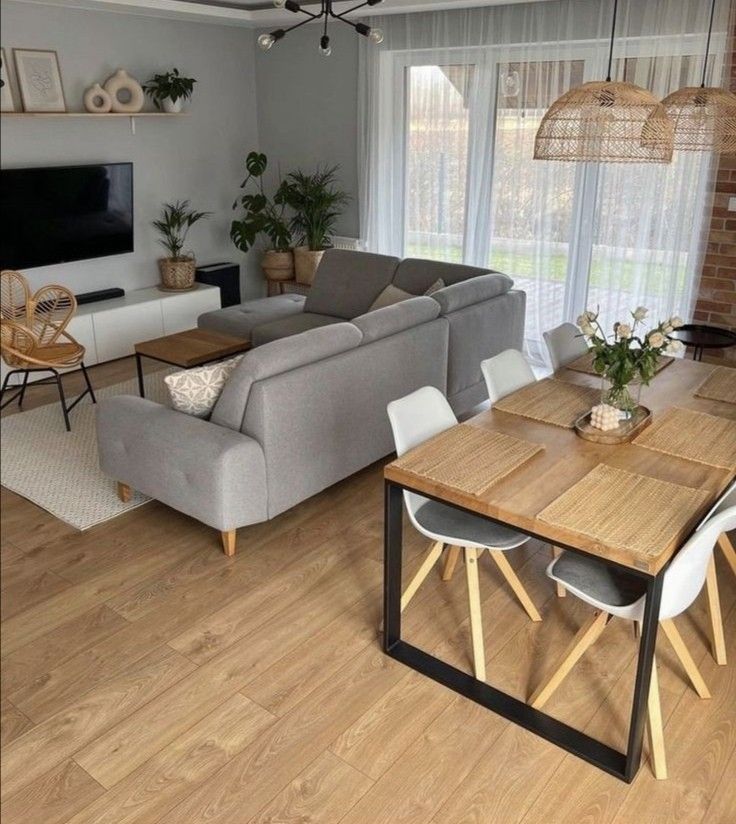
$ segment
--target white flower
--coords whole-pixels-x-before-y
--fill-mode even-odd
[[[680,317],[675,315],[670,318],[669,323],[675,330],[680,327],[685,323]]]
[[[615,327],[617,335],[621,339],[630,339],[632,336],[632,327],[628,324],[619,323]]]
[[[665,336],[659,331],[654,331],[647,336],[647,340],[650,346],[654,348],[660,348],[665,345],[666,340]]]
[[[593,337],[595,334],[595,328],[588,322],[584,322],[579,324],[581,330],[585,336],[589,337]]]
[[[685,349],[684,345],[681,341],[677,340],[670,340],[665,348],[665,352],[667,355],[674,356],[680,353]]]
[[[664,322],[666,323],[661,324],[661,331],[666,335],[670,334],[673,331],[674,327],[668,322]]]
[[[633,318],[637,321],[643,321],[647,317],[648,311],[647,307],[639,306],[632,312]]]

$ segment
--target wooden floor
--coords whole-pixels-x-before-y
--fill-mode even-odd
[[[169,824],[297,824],[551,824],[734,823],[736,806],[736,579],[718,558],[730,667],[717,667],[709,652],[704,596],[677,622],[714,696],[707,702],[695,696],[663,634],[657,647],[670,780],[656,782],[646,759],[634,784],[627,786],[386,658],[380,651],[382,488],[380,465],[373,466],[268,523],[238,530],[238,556],[226,559],[214,531],[155,502],[80,534],[13,493],[2,491],[2,824],[162,822]],[[508,556],[544,616],[541,624],[531,623],[486,556],[480,567],[489,680],[525,699],[563,651],[590,611],[575,598],[558,599],[544,574],[549,548],[532,542]],[[622,748],[631,700],[636,645],[630,626],[615,620],[546,706],[549,712]],[[405,621],[407,638],[470,671],[470,650],[464,576],[460,568],[449,584],[432,575],[409,607]],[[123,361],[92,370],[97,386],[133,376],[132,362]],[[427,544],[407,529],[407,570],[416,569]],[[51,400],[50,389],[37,389],[27,406]]]

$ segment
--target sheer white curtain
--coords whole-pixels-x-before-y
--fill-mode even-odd
[[[672,165],[585,164],[533,161],[532,152],[536,127],[549,104],[572,85],[605,76],[612,0],[551,0],[547,2],[370,18],[386,32],[382,47],[361,43],[359,104],[361,232],[371,250],[403,256],[420,256],[492,267],[508,273],[528,295],[526,346],[534,360],[543,360],[542,331],[579,314],[587,305],[598,305],[610,323],[638,304],[650,305],[653,315],[690,314],[702,263],[703,239],[710,207],[711,157],[699,154],[678,153]],[[620,0],[615,76],[647,87],[659,98],[681,85],[699,84],[710,6],[700,0]],[[716,13],[709,82],[720,82],[728,19],[727,4],[720,3]]]

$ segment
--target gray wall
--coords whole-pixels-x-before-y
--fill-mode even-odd
[[[352,197],[336,227],[337,235],[357,237],[359,232],[357,148],[358,36],[347,26],[333,21],[330,25],[332,53],[327,59],[318,52],[320,29],[310,24],[288,34],[267,52],[256,49],[256,79],[258,95],[259,146],[273,164],[280,164],[282,175],[298,166],[306,171],[325,164],[340,166],[339,176],[342,188]]]
[[[228,234],[232,201],[243,176],[242,165],[245,154],[258,138],[254,68],[254,38],[252,30],[115,13],[26,4],[3,0],[1,10],[2,44],[10,60],[12,47],[53,49],[58,52],[68,110],[83,110],[82,95],[86,87],[122,66],[140,80],[173,66],[198,79],[189,116],[175,119],[139,118],[134,136],[126,119],[2,119],[2,167],[128,161],[135,163],[135,253],[36,269],[27,272],[34,286],[53,281],[65,283],[76,292],[118,285],[130,289],[156,284],[158,277],[156,260],[162,253],[150,224],[164,201],[188,197],[197,208],[214,212],[209,221],[196,224],[190,235],[190,245],[201,263],[229,260],[243,262],[241,279],[246,295],[263,294],[263,281],[254,255],[243,256],[232,246]]]

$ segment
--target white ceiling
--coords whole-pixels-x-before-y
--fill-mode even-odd
[[[120,13],[125,13],[257,28],[294,20],[294,16],[288,12],[274,8],[271,0],[16,0],[21,2],[45,5],[62,5],[66,7],[103,10]],[[525,2],[544,2],[548,0],[385,0],[378,6],[362,8],[358,16],[413,12],[427,10],[511,4]],[[356,5],[361,0],[335,0],[335,10],[344,11]],[[303,4],[309,6],[319,2],[319,0],[302,0]]]

